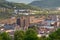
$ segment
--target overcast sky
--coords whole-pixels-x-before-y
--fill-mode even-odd
[[[23,3],[27,3],[25,4],[32,2],[34,0],[9,0],[7,1],[14,2]]]

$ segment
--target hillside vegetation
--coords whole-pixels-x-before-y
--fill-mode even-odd
[[[9,2],[5,0],[0,0],[0,19],[4,18],[2,19],[6,18],[4,19],[11,17],[14,10],[14,6],[15,7],[18,9],[27,9],[36,10],[40,10],[40,8],[35,7],[22,3],[17,3]]]

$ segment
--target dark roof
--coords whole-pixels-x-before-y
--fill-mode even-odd
[[[6,24],[5,23],[4,27],[6,30],[13,29],[14,29],[14,25]]]

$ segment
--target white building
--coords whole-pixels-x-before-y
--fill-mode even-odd
[[[30,14],[30,11],[27,9],[15,9],[14,12],[15,14],[19,14],[28,15]]]

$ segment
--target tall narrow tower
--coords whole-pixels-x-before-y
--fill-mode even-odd
[[[25,16],[21,17],[21,27],[24,29],[28,29],[29,23],[29,17],[28,16]]]

